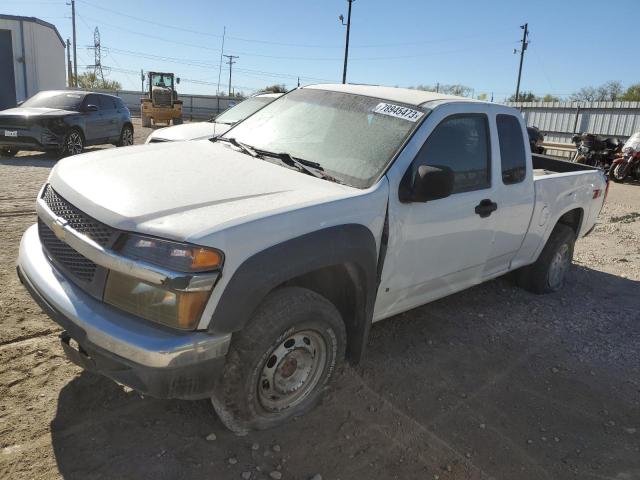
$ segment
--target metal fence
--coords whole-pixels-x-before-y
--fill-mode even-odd
[[[229,108],[231,102],[238,103],[242,99],[220,96],[222,97],[201,95],[178,94],[178,99],[183,101],[183,118],[186,120],[206,120]],[[140,100],[143,95],[138,91],[119,90],[115,91],[111,90],[93,90],[121,97],[134,116],[140,116]]]
[[[572,148],[571,137],[576,133],[591,133],[609,137],[615,137],[624,141],[635,132],[640,131],[640,102],[512,102],[507,105],[517,108],[521,111],[528,126],[537,126],[545,135],[545,143],[553,143],[566,144]],[[548,154],[568,157],[572,154],[569,150],[558,150],[549,149]]]

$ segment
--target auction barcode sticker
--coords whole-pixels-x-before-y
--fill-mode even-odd
[[[379,103],[374,110],[375,113],[392,116],[413,122],[415,122],[423,116],[424,112],[419,111],[409,108],[397,105],[390,104],[386,103]]]

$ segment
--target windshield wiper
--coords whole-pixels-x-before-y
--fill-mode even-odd
[[[297,158],[286,152],[272,152],[259,149],[255,150],[258,154],[271,157],[276,158],[286,165],[297,169],[301,172],[322,179],[338,183],[342,183],[337,179],[325,173],[323,168],[319,163],[303,159]]]
[[[222,141],[228,143],[240,149],[245,153],[253,157],[259,157],[259,154],[252,147],[248,145],[238,141],[232,137],[227,137],[215,136],[210,139],[211,142]]]

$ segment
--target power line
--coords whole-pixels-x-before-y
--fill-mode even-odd
[[[397,42],[393,43],[352,45],[349,47],[358,49],[371,48],[402,47],[438,43],[445,43],[466,38],[475,38],[479,37],[490,36],[496,32],[511,30],[507,28],[473,34],[463,35],[458,35],[448,38],[442,38],[435,40],[422,40],[406,42]],[[139,17],[90,3],[85,0],[76,0],[91,7],[105,11],[138,21],[179,31],[201,35],[216,38],[222,38],[222,35],[216,34],[209,32],[182,27],[172,24],[167,24]],[[291,43],[268,40],[244,38],[227,35],[227,39],[243,42],[290,47],[315,48],[321,48],[342,49],[344,45]]]

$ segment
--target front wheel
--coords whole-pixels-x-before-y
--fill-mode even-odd
[[[626,163],[620,163],[618,164],[614,164],[609,171],[609,178],[617,183],[622,183],[626,176]]]
[[[133,135],[133,127],[130,125],[124,125],[121,132],[120,138],[117,144],[118,147],[127,146],[133,145],[134,141]]]
[[[537,294],[550,293],[560,290],[564,284],[572,262],[576,234],[572,228],[563,224],[557,224],[552,232],[536,262],[519,270],[517,278],[518,284],[523,288]]]
[[[81,133],[77,129],[72,129],[66,134],[62,148],[62,156],[71,156],[81,154],[84,148],[84,139]]]
[[[343,361],[346,347],[346,330],[340,314],[334,305],[321,295],[307,289],[296,287],[287,287],[276,290],[266,298],[247,325],[233,336],[222,380],[211,399],[214,408],[225,426],[236,433],[245,433],[251,430],[261,430],[277,426],[310,410],[319,400],[336,366]]]

